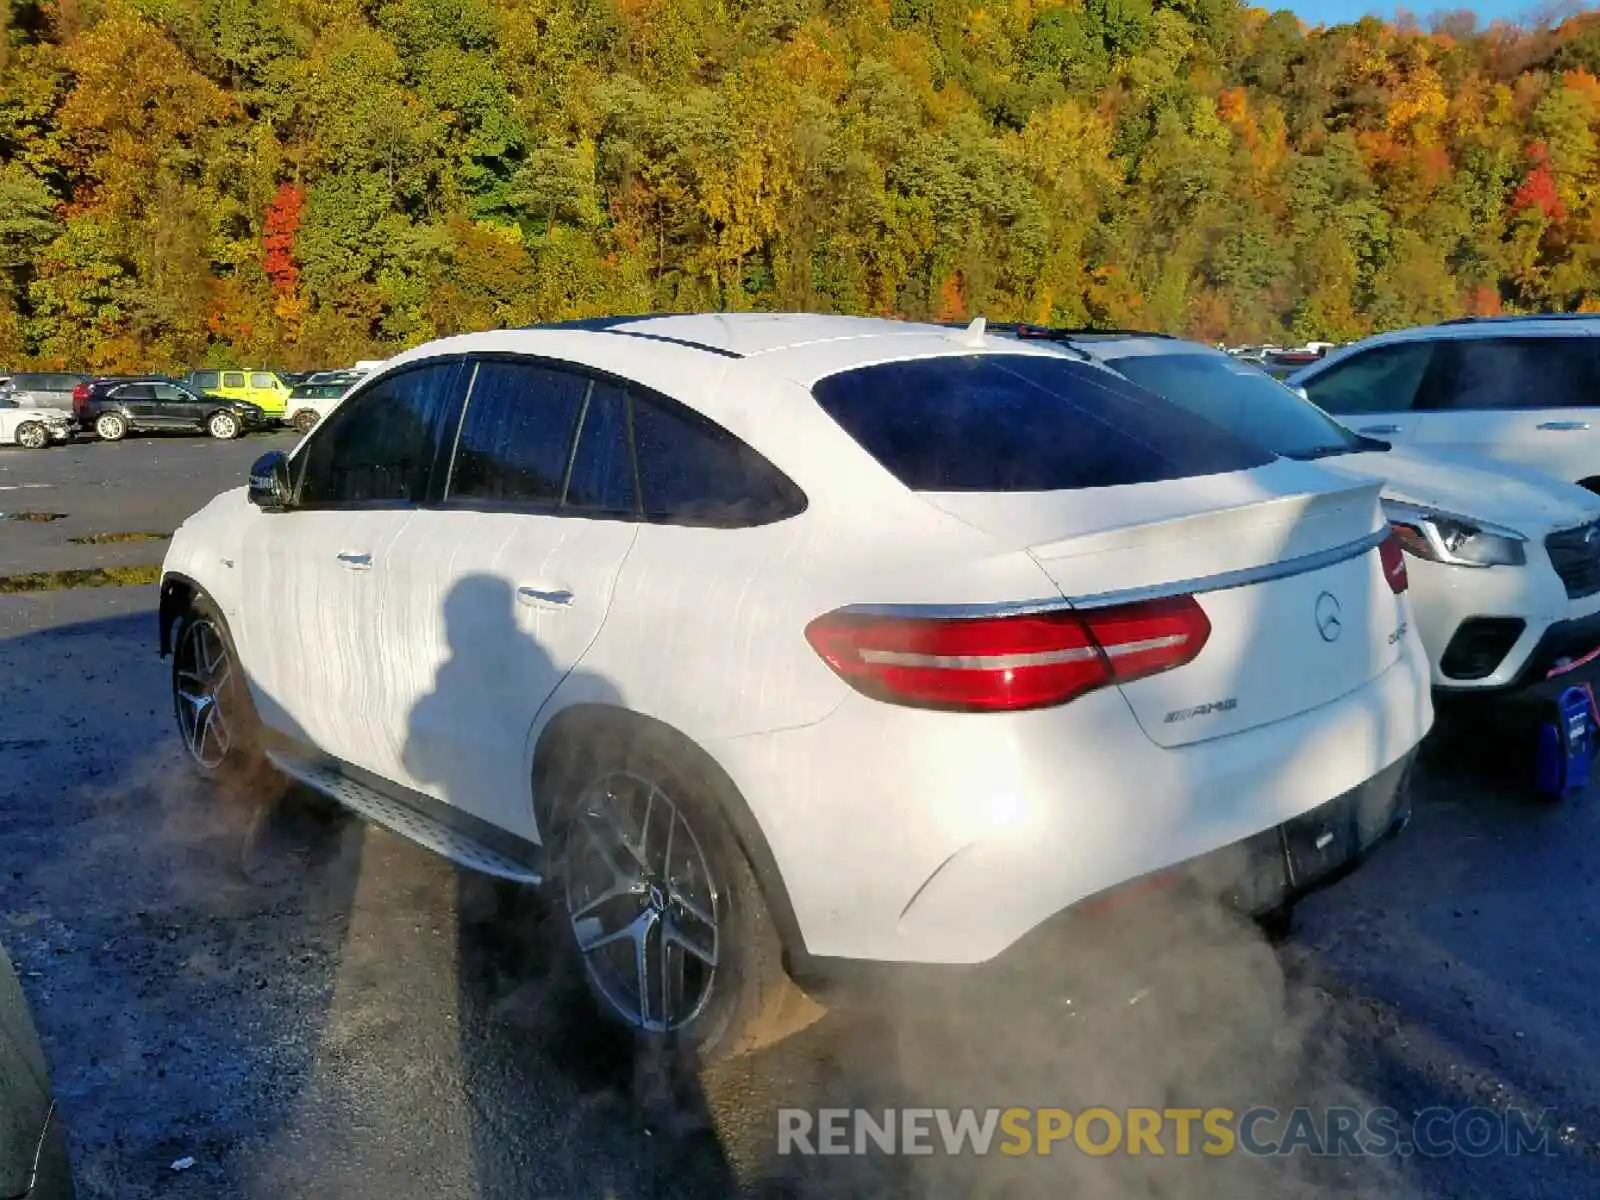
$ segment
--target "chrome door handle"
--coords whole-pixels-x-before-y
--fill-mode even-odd
[[[1590,429],[1589,423],[1582,421],[1553,421],[1541,423],[1536,427],[1541,430],[1558,431],[1578,431]]]
[[[371,553],[341,552],[336,556],[338,560],[349,569],[356,570],[363,570],[370,569],[372,561]]]
[[[1379,424],[1359,427],[1358,432],[1369,435],[1384,434],[1395,434],[1400,432],[1400,426],[1393,424]]]
[[[526,605],[569,606],[574,598],[573,592],[566,589],[541,589],[529,586],[518,586],[517,591],[518,602]]]

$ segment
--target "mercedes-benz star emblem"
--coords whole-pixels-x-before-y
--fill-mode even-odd
[[[1338,639],[1342,632],[1342,610],[1339,601],[1332,593],[1324,591],[1317,598],[1315,605],[1315,619],[1319,633],[1325,642],[1332,642]]]

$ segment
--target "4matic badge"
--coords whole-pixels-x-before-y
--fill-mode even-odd
[[[1175,710],[1167,713],[1163,723],[1173,723],[1185,721],[1195,717],[1234,710],[1237,706],[1237,699],[1232,697],[1190,708]]]

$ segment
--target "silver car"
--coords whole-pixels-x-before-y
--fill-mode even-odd
[[[45,408],[72,411],[72,391],[78,384],[88,382],[92,376],[76,373],[54,372],[26,372],[13,375],[0,391],[0,395],[15,401],[19,408]]]

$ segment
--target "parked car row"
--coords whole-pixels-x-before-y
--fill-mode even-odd
[[[291,388],[275,371],[201,370],[180,379],[162,375],[89,376],[69,373],[26,373],[13,376],[0,387],[0,444],[39,449],[88,433],[104,441],[118,441],[132,433],[188,431],[226,440],[286,423],[304,434],[361,375],[361,370],[305,372],[303,382]]]

